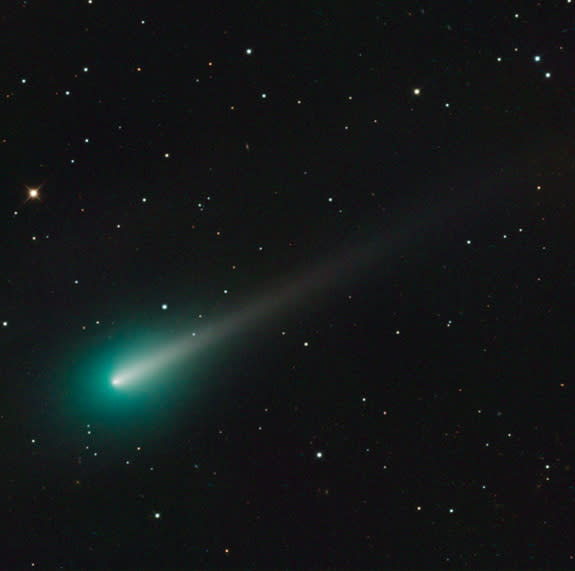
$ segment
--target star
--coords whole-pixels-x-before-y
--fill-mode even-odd
[[[31,199],[39,199],[39,193],[40,187],[30,188],[32,187],[26,187],[26,188],[28,191],[28,198]]]

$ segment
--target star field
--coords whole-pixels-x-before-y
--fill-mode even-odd
[[[2,156],[0,334],[3,369],[0,405],[0,442],[4,455],[0,501],[6,533],[0,552],[5,569],[575,569],[575,474],[572,299],[575,292],[574,238],[575,5],[571,0],[499,2],[219,3],[6,0],[0,18],[4,71],[0,80],[0,152]]]

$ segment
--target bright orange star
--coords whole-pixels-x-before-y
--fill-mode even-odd
[[[42,188],[43,185],[42,185],[35,187],[24,186],[28,192],[28,196],[27,201],[30,200],[40,200],[40,192]]]

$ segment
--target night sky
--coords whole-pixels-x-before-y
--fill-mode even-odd
[[[0,406],[1,569],[91,570],[156,569],[448,569],[575,568],[575,440],[574,397],[575,197],[575,1],[507,1],[219,1],[3,0],[0,15],[0,214],[2,218],[0,312],[1,381]]]

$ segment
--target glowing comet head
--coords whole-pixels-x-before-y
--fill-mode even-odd
[[[122,385],[122,381],[121,377],[117,376],[115,376],[114,378],[113,376],[111,383],[114,387],[118,387]]]

